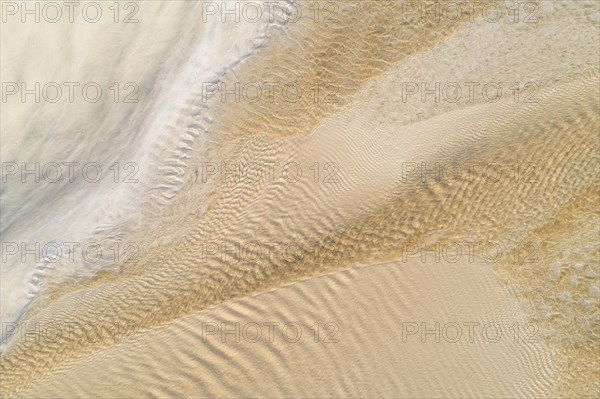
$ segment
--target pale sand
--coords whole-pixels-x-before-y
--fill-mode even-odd
[[[327,185],[304,180],[294,185],[280,178],[273,182],[217,182],[208,188],[194,184],[195,173],[186,173],[176,197],[135,238],[146,251],[121,274],[104,273],[88,283],[57,286],[25,316],[30,323],[83,322],[107,325],[132,322],[138,327],[117,339],[25,342],[11,341],[2,363],[2,395],[118,396],[433,397],[503,397],[598,396],[598,388],[597,261],[598,119],[597,8],[547,4],[543,8],[543,21],[535,25],[469,23],[451,29],[443,24],[372,33],[371,22],[349,12],[352,35],[333,33],[312,24],[281,28],[287,35],[275,36],[263,50],[222,78],[226,81],[297,79],[302,82],[335,81],[342,86],[339,103],[234,104],[214,101],[203,107],[198,96],[191,96],[171,129],[177,132],[208,129],[210,141],[191,151],[186,167],[197,172],[201,162],[299,162],[306,171],[314,162],[339,164],[339,183]],[[539,81],[538,104],[515,103],[509,95],[496,103],[400,102],[399,81]],[[198,322],[337,322],[340,342],[330,346],[303,340],[296,344],[200,342]],[[400,322],[532,323],[539,327],[541,340],[533,344],[513,341],[439,343],[399,342]],[[470,162],[539,165],[538,182],[523,185],[506,176],[493,184],[477,174],[473,180],[421,184],[401,182],[402,162]],[[400,262],[402,243],[447,243],[455,241],[500,242],[507,253],[491,267],[480,260],[452,265],[418,261]],[[304,260],[292,262],[279,258],[236,263],[230,259],[202,260],[202,245],[209,242],[248,243],[253,240],[301,243]],[[508,255],[515,242],[543,242],[540,263],[521,265]],[[388,3],[373,10],[375,20],[394,27],[398,10]],[[498,37],[496,46],[480,47],[481,37]],[[316,245],[323,248],[318,261],[311,257]],[[285,286],[295,280],[323,274],[327,275]],[[577,284],[566,283],[568,273],[579,279]]]
[[[508,397],[549,396],[557,371],[551,353],[542,341],[527,343],[515,339],[509,327],[517,323],[524,325],[528,318],[521,305],[499,284],[490,266],[481,261],[454,263],[425,263],[412,259],[406,262],[396,262],[346,270],[310,279],[199,311],[168,324],[131,337],[127,341],[99,351],[40,381],[19,393],[19,397],[39,397],[85,396],[91,392],[102,392],[102,397],[384,397],[401,395],[405,397]],[[426,321],[431,330],[435,322],[460,324],[463,336],[455,343],[447,342],[442,334],[439,343],[433,334],[426,335],[425,343],[420,333],[402,338],[402,323],[416,322],[419,326]],[[222,322],[231,329],[237,321],[243,326],[253,322],[261,325],[262,338],[254,344],[255,330],[250,330],[235,343],[235,335],[229,335],[224,343],[220,335]],[[284,323],[295,322],[302,326],[302,335],[296,343],[289,342],[281,335]],[[327,340],[328,332],[322,330],[315,344],[314,322],[338,324],[339,330]],[[483,336],[482,329],[489,322],[502,327],[503,336],[495,343],[495,329]],[[203,335],[203,324],[218,323],[217,335]],[[273,330],[273,342],[269,342],[267,322],[279,323]],[[472,342],[468,339],[468,327],[462,323],[475,323]],[[447,339],[454,340],[456,330],[446,330]],[[294,341],[295,331],[290,326],[289,338]]]

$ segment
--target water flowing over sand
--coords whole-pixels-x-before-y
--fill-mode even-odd
[[[357,397],[456,398],[505,397],[599,397],[600,382],[600,230],[600,4],[596,1],[477,2],[337,1],[259,2],[165,1],[101,2],[97,23],[87,13],[51,22],[53,14],[40,1],[40,22],[24,17],[21,2],[2,2],[1,55],[2,224],[0,397]],[[103,91],[97,102],[88,99],[98,86]],[[60,99],[52,101],[55,85],[62,87]],[[65,81],[77,84],[70,99]]]

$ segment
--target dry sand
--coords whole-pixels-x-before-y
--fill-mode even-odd
[[[29,333],[10,336],[2,354],[1,397],[599,397],[598,304],[599,96],[598,2],[538,2],[537,23],[516,23],[508,17],[494,24],[480,17],[457,22],[402,23],[403,2],[338,3],[337,25],[304,18],[296,23],[194,25],[201,18],[199,1],[145,9],[146,21],[166,20],[177,33],[169,32],[164,58],[164,82],[135,106],[141,122],[120,157],[140,156],[141,184],[120,193],[124,201],[95,210],[90,195],[107,195],[101,185],[87,196],[74,187],[71,194],[81,202],[64,227],[74,236],[136,242],[141,250],[133,262],[100,267],[92,272],[48,273],[21,317],[17,316],[29,291],[8,291],[6,280],[29,283],[27,274],[14,277],[14,267],[3,264],[2,322],[28,323]],[[295,101],[220,101],[220,95],[203,98],[203,84],[217,79],[233,88],[236,82],[294,82],[302,88],[336,88],[332,102],[317,102],[309,95]],[[503,97],[494,102],[478,95],[453,102],[403,95],[407,83],[502,82]],[[143,29],[129,34],[141,56],[160,35],[144,36]],[[424,164],[427,170],[461,164],[463,172],[456,178],[419,170]],[[246,165],[257,178],[222,177],[220,171]],[[4,145],[6,129],[26,129],[26,117],[15,116],[2,124]],[[77,326],[79,333],[57,336],[41,331],[52,326]],[[39,235],[53,236],[61,227],[46,228],[22,210]],[[3,230],[13,241],[27,235],[32,226]],[[203,55],[217,57],[222,50],[223,64],[198,64]],[[148,55],[147,78],[159,70],[158,62]],[[82,58],[93,61],[103,56],[89,48]],[[17,114],[29,115],[31,105],[14,105]],[[74,144],[65,138],[54,151],[66,151]],[[302,176],[279,166],[294,163]],[[41,26],[31,39],[44,43]],[[126,45],[114,38],[113,46],[127,53]],[[82,327],[98,331],[101,337],[80,332]],[[66,29],[61,35],[71,38],[80,31]],[[83,145],[93,149],[97,141],[88,137]],[[58,209],[73,205],[65,200],[53,204]],[[489,165],[502,168],[500,175],[489,173]],[[123,61],[123,71],[141,61]],[[510,88],[520,84],[518,101]],[[465,165],[485,165],[467,173]],[[3,48],[10,32],[3,26]],[[109,227],[94,230],[98,219]],[[115,109],[102,111],[116,119]],[[22,300],[7,306],[8,297]],[[262,337],[253,343],[258,327]]]

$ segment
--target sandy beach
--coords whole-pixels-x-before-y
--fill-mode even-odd
[[[596,1],[483,2],[325,1],[274,2],[140,1],[92,5],[82,2],[70,21],[64,8],[59,21],[47,2],[37,2],[39,23],[16,2],[2,2],[1,58],[2,76],[2,220],[0,396],[4,398],[80,397],[457,398],[599,397],[600,393],[600,246],[599,242],[600,164],[600,7]]]

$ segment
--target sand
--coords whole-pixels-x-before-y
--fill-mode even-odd
[[[146,79],[137,104],[2,104],[2,161],[67,159],[137,161],[140,184],[87,184],[29,186],[11,181],[3,193],[3,241],[38,240],[133,242],[139,250],[132,261],[43,265],[15,260],[2,263],[2,323],[17,323],[19,332],[9,337],[3,327],[1,397],[596,397],[600,394],[598,354],[599,271],[598,262],[599,136],[598,4],[594,2],[542,2],[535,23],[515,22],[513,17],[494,22],[480,16],[454,23],[447,19],[404,22],[405,2],[339,3],[337,24],[305,17],[296,22],[273,20],[202,23],[202,2],[140,3],[140,24],[133,27],[106,22],[107,34],[97,25],[67,25],[47,35],[48,25],[40,24],[27,33],[40,48],[65,38],[72,42],[66,47],[81,58],[80,76],[103,72],[106,80]],[[259,82],[293,83],[311,94],[294,100],[207,95],[207,88]],[[15,23],[2,26],[2,80],[32,79],[59,68],[51,65],[43,72],[18,68],[20,58],[46,60],[48,53],[31,55],[4,40],[25,27]],[[64,116],[54,122],[66,132],[48,146],[52,136],[40,128],[62,109]],[[113,59],[100,51],[103,45],[125,55],[110,69],[91,64]],[[462,96],[450,102],[448,91],[430,92],[437,83],[462,87]],[[502,96],[495,99],[494,90],[467,95],[469,88],[501,83]],[[73,138],[80,120],[98,135]],[[31,136],[40,136],[36,150],[23,151]],[[314,87],[328,94],[315,102]]]
[[[510,327],[517,323],[525,325],[527,317],[518,301],[498,285],[491,267],[482,262],[442,263],[423,263],[411,260],[355,268],[308,279],[269,291],[202,310],[95,353],[40,381],[20,393],[21,397],[59,396],[68,391],[72,396],[83,396],[90,392],[102,392],[104,397],[167,397],[192,395],[200,397],[337,397],[342,392],[349,397],[374,397],[397,396],[399,392],[409,397],[519,397],[549,394],[557,371],[550,352],[541,339],[535,343],[516,339]],[[436,322],[440,323],[437,340],[435,333],[421,335],[421,323],[434,332]],[[420,327],[418,333],[410,334],[415,323]],[[315,332],[315,322],[320,325],[319,336]],[[326,323],[333,323],[329,330],[322,329]],[[461,336],[457,335],[455,324],[460,326]],[[303,335],[298,336],[296,325],[300,326]],[[417,283],[428,281],[427,289]],[[235,334],[235,323],[239,323],[239,333]],[[495,328],[502,332],[498,341]]]

